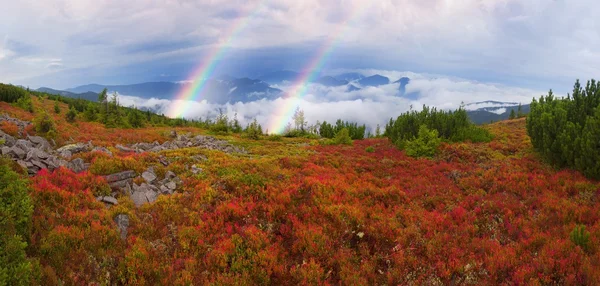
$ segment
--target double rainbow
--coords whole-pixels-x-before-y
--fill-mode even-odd
[[[363,10],[355,4],[351,13],[348,14],[346,19],[338,24],[335,30],[331,35],[314,55],[309,63],[305,67],[286,93],[286,98],[282,99],[282,106],[276,109],[280,112],[273,113],[270,120],[270,124],[268,129],[270,133],[277,134],[283,133],[286,126],[291,119],[302,98],[306,96],[308,88],[308,84],[316,79],[339,41],[347,31],[348,25],[348,21],[352,20],[357,17],[359,11]]]
[[[221,43],[215,45],[205,56],[198,67],[187,77],[192,81],[179,91],[167,114],[170,118],[183,117],[190,107],[189,101],[194,101],[198,99],[206,85],[206,83],[214,71],[217,65],[229,49],[234,38],[242,32],[249,22],[260,9],[263,5],[264,0],[257,0],[245,10],[244,16],[236,19],[226,32]]]

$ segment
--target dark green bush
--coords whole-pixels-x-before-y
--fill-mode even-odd
[[[352,138],[350,137],[349,132],[347,128],[344,128],[340,130],[333,139],[333,144],[339,145],[338,144],[348,145],[352,145]]]
[[[418,136],[421,126],[424,125],[429,129],[437,131],[439,137],[444,140],[457,141],[487,142],[491,141],[492,136],[487,130],[477,126],[470,122],[466,110],[460,108],[455,111],[445,111],[423,106],[423,110],[418,112],[416,111],[410,111],[400,115],[396,120],[392,119],[386,125],[384,136],[388,137],[392,142],[403,149],[406,142]]]
[[[533,146],[541,155],[551,163],[559,167],[568,167],[577,169],[589,178],[600,179],[600,83],[591,79],[583,89],[577,80],[572,94],[564,98],[555,98],[551,90],[547,96],[540,97],[538,101],[534,98],[530,106],[530,112],[527,118],[527,131]]]
[[[53,119],[45,112],[45,111],[41,110],[37,112],[38,114],[34,119],[33,123],[36,129],[36,132],[43,134],[46,134],[52,131],[56,132],[55,131],[55,127]]]
[[[73,108],[70,108],[68,112],[66,114],[66,120],[69,122],[74,122],[77,115],[77,111]]]
[[[31,221],[33,210],[33,205],[28,193],[28,186],[27,181],[14,171],[10,166],[11,162],[4,158],[0,158],[0,285],[31,285],[36,276],[35,269],[36,271],[35,263],[27,259],[25,251],[30,234],[31,228]]]
[[[586,230],[585,225],[577,225],[572,231],[570,234],[570,238],[572,242],[580,247],[585,251],[589,251],[590,249],[590,240],[589,242],[590,233]]]
[[[408,156],[415,157],[433,157],[437,153],[438,147],[441,142],[441,138],[439,138],[438,133],[435,129],[431,130],[425,125],[421,125],[419,129],[418,136],[406,142],[404,147]]]
[[[369,153],[371,153],[375,152],[375,150],[373,146],[370,146],[366,148],[365,151]]]

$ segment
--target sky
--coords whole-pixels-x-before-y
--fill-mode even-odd
[[[98,0],[58,0],[38,1],[3,1],[0,13],[0,82],[16,84],[37,88],[42,86],[63,89],[91,83],[110,84],[127,84],[152,81],[185,81],[209,60],[211,69],[204,76],[225,75],[255,77],[268,72],[283,69],[330,74],[345,71],[360,71],[367,75],[377,73],[389,75],[392,81],[405,74],[412,76],[409,88],[423,95],[417,102],[393,96],[394,85],[365,89],[355,94],[309,84],[296,103],[287,103],[285,99],[215,106],[200,100],[187,104],[194,106],[186,116],[206,116],[218,108],[225,108],[231,116],[236,113],[248,118],[256,117],[271,126],[272,114],[286,106],[301,106],[311,118],[348,117],[374,125],[412,106],[426,104],[444,108],[456,108],[462,101],[492,100],[526,102],[551,88],[559,94],[567,94],[576,79],[586,80],[600,76],[600,19],[595,12],[596,3],[592,0],[316,0],[142,0],[120,1]],[[157,105],[168,111],[173,100],[144,100],[123,95],[125,102],[139,106]],[[379,109],[380,115],[356,115],[365,108]]]
[[[329,37],[336,37],[336,44],[323,69],[377,69],[432,73],[529,88],[567,90],[577,77],[583,80],[600,75],[600,21],[594,13],[595,0],[421,0],[417,1],[399,0],[364,1],[360,0],[277,0],[226,0],[171,0],[141,1],[65,0],[33,1],[5,1],[0,12],[0,81],[36,87],[45,86],[66,88],[89,83],[118,84],[162,80],[171,81],[184,80],[215,45],[227,45],[228,50],[214,72],[239,76],[256,76],[269,70],[282,69],[300,70]],[[228,42],[228,30],[241,18],[245,26]],[[344,27],[343,35],[339,35],[340,26]]]

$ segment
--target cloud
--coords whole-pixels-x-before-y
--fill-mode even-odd
[[[316,0],[246,1],[242,0],[150,1],[136,0],[116,3],[108,0],[74,0],[28,1],[4,2],[3,9],[20,13],[6,13],[0,19],[5,44],[0,49],[0,78],[6,81],[36,85],[51,83],[57,86],[101,82],[117,77],[126,80],[150,78],[177,63],[182,63],[181,80],[214,49],[224,44],[230,48],[216,67],[228,66],[228,72],[246,73],[246,69],[256,68],[253,63],[262,63],[270,68],[291,68],[299,70],[318,55],[325,43],[334,40],[333,52],[324,64],[325,68],[356,68],[399,69],[451,75],[485,81],[492,81],[546,89],[572,84],[575,78],[585,79],[600,73],[600,34],[600,21],[594,13],[595,2],[591,0],[570,1],[560,0],[467,0],[459,1],[437,0],[414,1],[410,0],[388,0],[384,1],[342,0],[324,1]],[[20,57],[62,58],[64,67],[49,72],[45,64],[23,66]],[[65,75],[82,69],[95,69],[101,71],[86,78],[76,78]]]
[[[378,124],[383,127],[391,118],[411,109],[420,110],[423,104],[447,110],[457,109],[461,104],[491,100],[504,102],[529,103],[533,97],[543,93],[535,90],[518,88],[495,84],[488,84],[452,77],[434,76],[408,72],[386,71],[373,71],[374,73],[393,75],[394,79],[404,76],[410,75],[411,81],[406,87],[407,92],[417,92],[420,96],[416,101],[396,96],[400,84],[391,84],[378,87],[369,87],[357,91],[347,92],[345,87],[327,87],[317,84],[309,84],[305,95],[299,99],[293,98],[279,98],[271,100],[263,99],[245,103],[216,104],[203,101],[189,101],[185,102],[155,99],[145,99],[122,95],[119,100],[123,105],[150,108],[164,114],[173,106],[186,106],[187,113],[182,116],[189,118],[214,118],[218,113],[218,109],[223,110],[231,119],[237,112],[237,117],[244,125],[256,118],[265,130],[274,131],[275,126],[285,126],[296,106],[304,111],[309,124],[314,124],[318,121],[334,122],[340,119],[366,124],[370,130],[374,130]],[[279,86],[285,90],[290,86]]]

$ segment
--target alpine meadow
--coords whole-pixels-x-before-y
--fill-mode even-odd
[[[7,285],[600,285],[600,80],[600,24],[592,1],[444,0],[375,0],[130,1],[51,0],[4,3],[0,18],[0,286]]]

